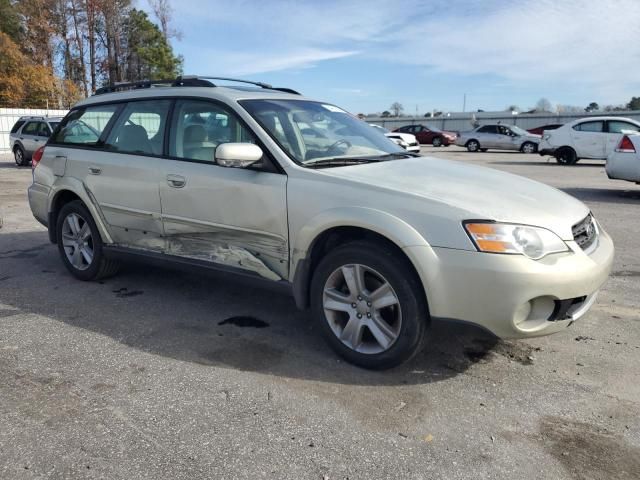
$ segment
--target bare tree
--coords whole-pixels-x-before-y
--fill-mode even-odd
[[[390,109],[393,113],[395,117],[398,117],[402,113],[404,109],[403,105],[398,102],[394,102],[390,107]]]
[[[173,9],[170,4],[170,0],[149,0],[149,4],[155,16],[160,24],[160,28],[164,37],[167,41],[171,38],[175,38],[179,40],[182,38],[182,32],[170,26],[173,16]]]
[[[552,107],[551,103],[548,99],[543,97],[544,98],[539,99],[536,104],[535,106],[535,110],[542,112],[550,112]]]

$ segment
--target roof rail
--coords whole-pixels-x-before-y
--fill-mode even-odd
[[[223,77],[202,76],[188,75],[182,75],[172,79],[146,80],[131,82],[117,82],[111,85],[97,89],[94,95],[99,95],[122,91],[149,88],[159,86],[182,87],[180,86],[203,87],[214,87],[218,86],[209,80],[219,80],[251,84],[266,89],[275,90],[299,95],[299,92],[292,89],[281,87],[274,87],[265,83],[246,80]]]

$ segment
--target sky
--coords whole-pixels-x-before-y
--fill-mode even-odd
[[[423,114],[429,111],[462,112],[466,93],[466,111],[485,110],[502,110],[513,104],[525,110],[533,107],[540,98],[548,98],[552,104],[585,106],[594,101],[602,105],[627,103],[632,96],[640,96],[640,0],[317,0],[313,1],[271,0],[172,0],[175,28],[182,32],[182,39],[172,39],[173,51],[184,56],[184,73],[252,79],[297,90],[307,96],[339,105],[353,113],[371,113],[386,110],[396,101],[403,105],[406,114]],[[138,0],[139,7],[149,11],[146,0]]]

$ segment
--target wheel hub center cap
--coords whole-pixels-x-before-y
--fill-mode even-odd
[[[365,316],[369,312],[369,308],[367,304],[367,301],[363,300],[356,302],[356,311],[361,314]]]

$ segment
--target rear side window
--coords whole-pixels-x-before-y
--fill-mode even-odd
[[[93,146],[97,145],[103,132],[119,107],[118,105],[105,105],[78,109],[73,111],[62,121],[61,126],[52,140],[52,143],[63,144]]]
[[[20,120],[18,121],[17,121],[11,130],[10,133],[16,133],[25,122],[24,120]]]
[[[611,133],[621,134],[624,133],[636,132],[640,131],[640,127],[630,123],[622,121],[608,121],[608,132]]]
[[[497,126],[496,126],[486,125],[488,126],[484,126],[478,129],[478,133],[489,133],[496,134],[498,133],[498,129]]]
[[[169,145],[170,156],[178,158],[214,162],[215,150],[218,145],[229,142],[256,143],[254,135],[244,127],[233,113],[216,103],[196,100],[181,100],[176,102]],[[273,118],[274,128],[284,136],[282,126],[277,118]]]
[[[22,131],[22,134],[29,135],[37,135],[40,125],[41,122],[34,121],[26,124]]]
[[[578,124],[573,127],[574,130],[588,132],[603,132],[604,122],[602,121],[592,121],[590,122],[585,122]]]
[[[138,154],[156,155],[160,156],[163,152],[164,132],[170,106],[172,100],[155,100],[151,101],[140,101],[128,103],[118,118],[105,143],[105,148],[114,151]]]

